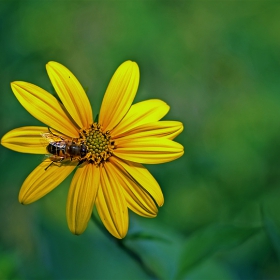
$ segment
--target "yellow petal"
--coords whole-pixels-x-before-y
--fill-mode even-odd
[[[101,185],[99,188],[96,201],[96,206],[100,217],[103,223],[109,232],[114,236],[119,239],[124,238],[127,232],[128,228],[128,211],[126,201],[122,189],[120,185],[119,178],[115,173],[110,162],[106,162],[104,166],[101,170]]]
[[[93,122],[92,113],[92,109],[90,103],[86,94],[83,88],[75,76],[64,66],[56,62],[50,61],[46,66],[47,71],[52,84],[56,91],[60,99],[70,115],[80,128],[87,128]]]
[[[118,125],[113,129],[111,133],[112,137],[119,137],[119,135],[138,126],[158,121],[167,114],[170,108],[166,103],[160,100],[156,99],[152,99],[150,100],[146,100],[132,105],[128,112]]]
[[[111,157],[110,160],[113,163],[121,170],[120,166],[129,174],[135,183],[149,193],[153,198],[157,204],[158,206],[162,206],[164,202],[164,198],[160,187],[156,180],[154,178],[146,168],[141,164],[122,160],[115,157]]]
[[[51,191],[56,187],[76,168],[77,162],[72,161],[74,162],[68,161],[66,165],[66,163],[54,163],[50,166],[51,160],[46,160],[43,162],[31,172],[24,182],[20,190],[19,195],[19,202],[23,204],[29,204],[39,199]]]
[[[115,145],[114,154],[120,158],[134,162],[149,164],[155,164],[167,162],[174,160],[182,156],[184,152],[182,145],[169,139],[152,137],[151,138],[122,140],[122,138],[116,140]]]
[[[32,115],[40,121],[49,126],[72,138],[76,138],[79,136],[77,128],[73,124],[67,116],[65,112],[62,104],[53,96],[41,88],[35,85],[29,83],[17,81],[10,84],[16,97],[23,107]]]
[[[128,207],[134,212],[139,215],[149,218],[155,217],[157,215],[158,211],[157,207],[154,201],[150,195],[136,179],[129,173],[126,170],[118,161],[116,157],[112,157],[108,160],[112,163],[112,168],[115,169],[114,172],[118,178],[119,182],[123,189],[123,191]],[[160,189],[159,190],[161,193]]]
[[[72,233],[78,235],[84,232],[87,226],[89,220],[91,216],[93,207],[100,182],[100,168],[99,168],[92,164],[86,164],[77,168],[77,170],[72,180],[68,195],[67,204],[67,219],[69,228]]]
[[[105,131],[113,129],[122,119],[128,111],[133,101],[137,91],[139,82],[139,70],[138,65],[134,62],[130,61],[126,61],[118,67],[111,80],[108,86],[102,102],[99,118],[99,122],[103,127]]]
[[[18,152],[36,154],[47,154],[46,148],[49,143],[44,143],[42,136],[43,133],[47,133],[48,129],[46,127],[32,126],[25,126],[27,127],[22,127],[14,129],[10,131],[3,136],[1,140],[1,144],[5,147]]]
[[[181,122],[175,121],[159,121],[157,122],[150,123],[135,127],[135,128],[128,131],[119,135],[118,137],[122,141],[130,139],[135,139],[155,137],[161,137],[173,140],[177,135],[181,133],[183,129],[183,126]],[[117,141],[114,137],[114,139],[117,144]]]

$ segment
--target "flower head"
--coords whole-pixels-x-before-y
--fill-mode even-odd
[[[75,172],[69,190],[67,202],[67,220],[70,231],[75,234],[82,234],[86,228],[95,205],[102,221],[109,232],[117,238],[122,238],[126,235],[128,228],[128,208],[139,215],[146,217],[156,217],[158,210],[157,206],[162,206],[164,202],[163,194],[157,182],[149,172],[142,164],[155,164],[171,161],[183,155],[183,146],[173,140],[183,129],[182,123],[175,121],[159,121],[169,110],[169,106],[163,101],[156,99],[147,100],[132,105],[139,83],[139,70],[137,64],[131,61],[125,61],[115,72],[108,86],[103,99],[99,115],[98,121],[94,122],[91,106],[85,91],[74,75],[64,66],[56,62],[49,62],[46,66],[50,80],[58,95],[61,102],[57,100],[54,96],[37,86],[26,82],[14,82],[10,85],[16,97],[26,110],[47,126],[30,126],[17,128],[5,134],[1,140],[1,144],[10,149],[23,153],[44,154],[49,153],[50,157],[33,170],[23,183],[19,195],[19,201],[24,204],[29,204],[41,198],[56,187],[75,169]],[[42,146],[42,137],[46,140],[46,144]]]

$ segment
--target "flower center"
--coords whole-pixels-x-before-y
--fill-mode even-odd
[[[80,161],[84,161],[86,160],[90,163],[97,165],[99,165],[107,160],[113,153],[114,145],[114,141],[111,140],[111,136],[109,132],[110,131],[108,131],[104,133],[101,125],[97,123],[93,123],[90,127],[89,129],[84,129],[80,131],[80,139],[87,147],[87,152],[86,156]]]

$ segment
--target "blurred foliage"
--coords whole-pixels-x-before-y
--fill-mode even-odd
[[[90,223],[86,232],[81,237],[74,236],[68,231],[65,214],[66,197],[71,177],[51,193],[37,202],[27,206],[20,205],[17,200],[18,191],[25,178],[42,160],[41,156],[20,154],[1,147],[0,222],[0,279],[240,279],[280,279],[280,92],[280,35],[280,3],[276,1],[138,1],[22,1],[0,0],[0,67],[1,136],[15,127],[41,124],[24,110],[13,95],[9,83],[15,80],[31,82],[53,93],[44,66],[50,60],[58,61],[72,70],[86,90],[96,115],[110,77],[121,62],[131,58],[139,64],[141,73],[140,87],[135,102],[157,97],[170,104],[171,109],[166,119],[183,121],[186,130],[176,139],[185,146],[185,155],[175,162],[148,167],[163,188],[165,203],[156,219],[145,219],[131,214],[129,235],[120,242],[106,236],[94,223]],[[136,259],[127,253],[124,247],[137,255],[152,274],[147,274]]]

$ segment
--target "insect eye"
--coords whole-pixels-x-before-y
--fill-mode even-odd
[[[85,157],[87,153],[87,149],[86,145],[82,144],[81,147],[81,157]]]

